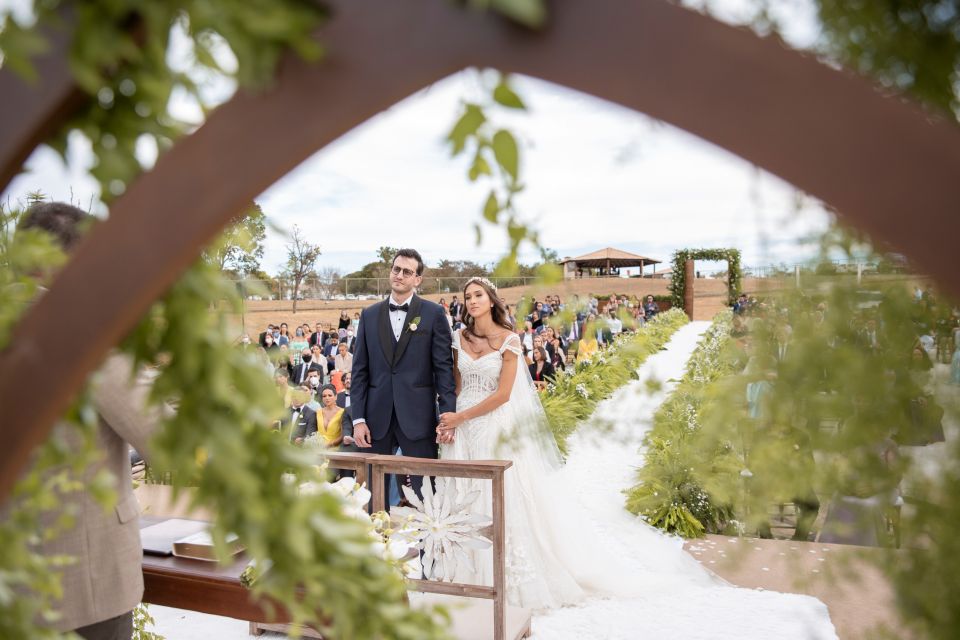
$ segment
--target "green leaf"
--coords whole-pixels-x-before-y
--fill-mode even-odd
[[[511,108],[523,110],[527,108],[521,99],[510,87],[507,82],[504,77],[494,90],[493,97],[496,102],[504,106]]]
[[[471,181],[476,181],[480,175],[492,175],[491,167],[484,157],[478,151],[473,164],[469,171],[469,177]]]
[[[498,200],[494,191],[491,191],[485,203],[483,213],[484,218],[491,223],[496,224],[498,219],[498,215],[501,209]]]
[[[526,26],[533,28],[538,28],[542,26],[545,21],[547,14],[545,4],[543,0],[491,0],[490,5],[493,9],[510,18]]]
[[[477,104],[467,103],[464,112],[451,130],[446,138],[453,144],[452,153],[454,156],[460,153],[464,149],[468,137],[473,136],[487,119],[482,110]]]
[[[479,224],[474,223],[475,242],[478,247],[482,241],[482,232],[481,228]]]
[[[504,130],[500,130],[495,133],[492,143],[492,146],[497,163],[502,167],[504,171],[510,175],[515,182],[518,178],[518,149],[516,141],[514,137],[509,131]]]

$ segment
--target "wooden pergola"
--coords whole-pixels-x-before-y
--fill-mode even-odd
[[[112,205],[110,218],[85,237],[47,292],[20,320],[0,358],[0,439],[0,499],[5,499],[30,458],[93,370],[239,211],[302,161],[354,127],[420,89],[467,67],[492,67],[561,84],[642,112],[699,136],[776,175],[831,206],[848,221],[907,256],[954,294],[960,293],[954,238],[960,230],[960,179],[960,126],[862,78],[786,47],[780,40],[726,25],[665,0],[555,0],[549,3],[549,23],[539,31],[524,29],[492,13],[471,11],[445,0],[331,0],[331,21],[316,34],[328,55],[318,65],[287,55],[272,85],[259,93],[240,91],[167,152]],[[32,151],[96,98],[84,94],[68,70],[69,28],[57,31],[46,54],[37,61],[38,84],[27,83],[5,66],[0,72],[0,190],[17,174]],[[39,385],[52,361],[59,362],[57,385]],[[624,217],[620,230],[638,222]]]
[[[612,274],[612,269],[639,267],[641,277],[645,265],[654,265],[662,263],[662,261],[609,247],[577,257],[564,259],[561,263],[565,277],[573,277],[568,274],[579,274],[582,269],[597,269],[608,275]]]

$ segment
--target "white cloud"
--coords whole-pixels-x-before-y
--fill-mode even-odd
[[[522,173],[527,189],[518,199],[519,210],[539,228],[544,245],[572,255],[612,245],[666,260],[674,249],[689,246],[738,246],[744,250],[746,263],[762,263],[800,258],[795,240],[824,225],[826,217],[816,205],[799,216],[793,215],[794,192],[789,186],[738,158],[699,139],[627,109],[538,80],[518,76],[514,83],[530,108],[525,114],[502,109],[492,112],[493,121],[515,130],[524,148]],[[501,231],[488,229],[480,248],[474,245],[473,223],[477,222],[487,187],[468,183],[465,173],[467,158],[451,159],[443,138],[457,114],[461,97],[477,93],[478,73],[464,72],[442,81],[387,110],[318,153],[275,184],[259,199],[266,213],[288,228],[296,223],[324,248],[321,264],[352,270],[371,260],[378,245],[418,247],[428,260],[459,257],[487,263],[496,259],[506,245]],[[284,239],[273,235],[268,241],[266,263],[274,269],[284,260]],[[765,244],[776,248],[776,255],[764,250]],[[355,255],[367,255],[357,264]]]

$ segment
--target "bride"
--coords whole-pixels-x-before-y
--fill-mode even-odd
[[[604,637],[636,637],[638,629],[674,630],[682,637],[721,637],[700,624],[708,620],[724,629],[724,637],[753,638],[837,638],[826,606],[809,596],[736,588],[709,572],[684,551],[681,542],[635,518],[628,518],[616,496],[597,504],[581,503],[576,497],[579,482],[598,483],[623,471],[603,466],[610,461],[599,457],[588,470],[565,468],[527,367],[523,362],[521,345],[494,285],[484,278],[471,278],[464,287],[463,329],[453,335],[453,344],[457,398],[456,411],[442,414],[436,431],[442,459],[510,459],[514,464],[505,474],[506,585],[509,604],[541,611],[540,632],[565,637],[596,636],[596,629],[616,619],[626,626],[617,633],[611,626]],[[459,564],[454,579],[458,582],[492,585],[491,552],[475,550],[472,562]],[[491,514],[491,483],[457,478],[458,491],[480,490],[482,499],[477,509]],[[637,413],[641,396],[624,396],[619,410]],[[583,603],[574,609],[560,606]]]
[[[456,412],[442,413],[437,430],[441,458],[463,460],[510,459],[515,464],[505,474],[506,570],[507,593],[510,604],[533,609],[552,608],[581,601],[584,596],[583,576],[575,576],[581,541],[569,538],[569,525],[559,519],[563,506],[555,503],[556,486],[551,492],[550,481],[562,460],[522,356],[521,344],[508,319],[508,313],[493,284],[484,278],[471,278],[464,287],[463,328],[454,333],[453,343],[457,399]],[[474,552],[473,569],[458,567],[456,581],[492,585],[492,569],[489,552]],[[492,501],[490,482],[458,479],[459,490],[480,490],[482,506],[490,513]]]

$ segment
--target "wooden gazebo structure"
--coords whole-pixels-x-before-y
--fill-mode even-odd
[[[645,265],[659,265],[662,261],[613,248],[608,247],[574,258],[566,258],[560,263],[563,269],[565,279],[572,279],[581,275],[584,269],[597,269],[604,275],[614,275],[622,268],[639,267],[639,272],[641,276]]]

